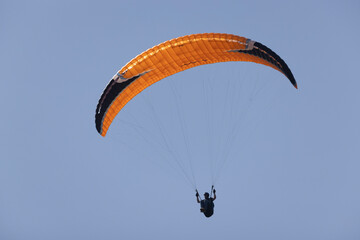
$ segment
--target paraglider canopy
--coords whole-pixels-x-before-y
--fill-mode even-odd
[[[205,33],[201,34],[194,34],[181,37],[170,40],[153,47],[138,55],[118,71],[110,81],[100,98],[96,109],[95,120],[97,131],[103,136],[105,136],[113,120],[120,110],[134,97],[146,88],[158,81],[181,71],[201,65],[221,62],[236,61],[243,61],[252,62],[268,66],[283,73],[290,81],[295,88],[297,88],[297,84],[293,75],[286,63],[273,51],[260,43],[247,38],[229,34],[213,33]]]

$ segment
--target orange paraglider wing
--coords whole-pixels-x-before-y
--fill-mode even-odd
[[[95,122],[97,131],[103,136],[105,136],[110,125],[117,114],[130,100],[146,88],[162,79],[181,71],[201,65],[220,62],[235,61],[244,61],[262,64],[273,68],[281,72],[288,78],[295,88],[298,88],[294,77],[286,63],[275,53],[270,49],[260,43],[236,35],[215,33],[205,33],[189,35],[170,40],[153,47],[138,55],[118,71],[110,81],[103,93],[96,108]]]

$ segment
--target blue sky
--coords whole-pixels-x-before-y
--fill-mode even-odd
[[[360,30],[360,3],[355,1],[97,1],[10,1],[0,1],[0,59],[1,69],[0,106],[2,110],[0,149],[0,239],[8,240],[55,239],[269,239],[334,239],[351,240],[360,238],[360,170],[359,83],[358,79]],[[95,108],[102,91],[115,72],[139,53],[161,42],[184,35],[204,32],[232,33],[259,41],[279,54],[289,65],[299,85],[299,90],[294,89],[282,74],[264,66],[246,63],[215,64],[188,70],[157,83],[132,100],[116,118],[105,139],[96,132],[94,121]],[[182,161],[187,174],[196,176],[196,187],[202,192],[210,189],[213,170],[212,161],[225,162],[216,186],[218,194],[214,217],[207,219],[200,214],[193,187],[181,173],[176,160]],[[187,162],[191,158],[193,172]]]

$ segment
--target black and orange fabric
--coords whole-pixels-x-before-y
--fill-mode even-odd
[[[297,88],[297,84],[293,75],[286,63],[275,53],[270,49],[258,42],[253,41],[244,37],[229,34],[215,33],[204,33],[202,34],[193,34],[173,39],[162,43],[147,50],[134,58],[118,71],[116,75],[112,78],[102,94],[96,109],[95,120],[97,131],[103,136],[105,136],[114,118],[119,112],[129,101],[146,88],[162,79],[181,71],[201,65],[221,62],[236,61],[244,61],[262,64],[270,67],[281,72],[288,78],[295,88]]]

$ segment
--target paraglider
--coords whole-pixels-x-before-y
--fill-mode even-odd
[[[260,43],[247,38],[229,34],[211,33],[205,33],[201,34],[193,34],[173,39],[160,44],[149,49],[135,57],[117,72],[110,81],[101,96],[96,109],[95,120],[97,131],[103,136],[105,136],[114,118],[119,112],[129,101],[146,88],[158,81],[181,71],[201,65],[223,62],[236,61],[243,61],[252,62],[268,66],[283,73],[290,81],[293,86],[297,89],[297,84],[293,75],[286,63],[273,51]]]
[[[214,212],[214,203],[213,203],[216,199],[216,191],[214,188],[214,186],[212,186],[212,191],[211,191],[214,195],[214,197],[210,196],[211,195],[207,192],[204,193],[204,199],[201,199],[199,194],[197,190],[196,191],[196,195],[197,203],[200,203],[200,212],[204,213],[204,215],[208,218],[212,216]]]
[[[119,70],[112,78],[101,95],[96,108],[95,119],[96,128],[100,135],[105,137],[110,126],[116,116],[131,99],[148,87],[157,82],[169,76],[188,69],[202,65],[221,62],[240,61],[258,63],[272,68],[284,74],[295,88],[297,88],[297,83],[291,71],[285,61],[269,48],[260,43],[247,38],[230,34],[214,33],[204,33],[202,34],[193,34],[177,38],[164,42],[145,51],[134,58]],[[204,194],[205,199],[201,199],[199,194],[196,189],[196,194],[197,202],[200,203],[200,211],[207,217],[211,217],[214,212],[214,204],[213,202],[216,198],[216,191],[212,188],[211,194],[215,195],[213,197],[208,193]]]

